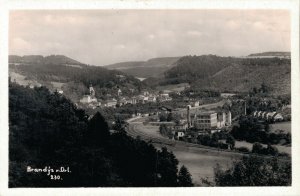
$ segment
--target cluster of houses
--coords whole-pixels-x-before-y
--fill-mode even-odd
[[[259,111],[255,111],[253,114],[253,116],[264,120],[272,121],[276,122],[279,121],[283,121],[284,119],[283,115],[280,113],[273,111],[274,112]]]
[[[79,102],[83,104],[87,104],[90,107],[94,109],[97,107],[111,107],[122,106],[128,104],[132,104],[143,103],[141,104],[152,102],[158,102],[171,101],[172,99],[169,95],[168,93],[150,93],[147,91],[142,91],[139,95],[130,97],[126,96],[122,96],[122,91],[118,87],[117,92],[117,96],[116,98],[112,98],[110,97],[106,100],[98,100],[95,96],[95,91],[91,84],[89,90],[89,94],[85,95],[81,98]]]

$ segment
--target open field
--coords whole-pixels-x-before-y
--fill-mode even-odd
[[[291,122],[289,121],[287,122],[282,122],[278,123],[270,124],[270,130],[274,132],[276,132],[276,130],[282,130],[286,133],[291,133]]]
[[[159,86],[156,88],[158,91],[162,91],[164,90],[172,92],[177,92],[175,91],[179,92],[184,90],[186,88],[184,87],[189,87],[191,86],[187,83],[179,83],[181,84],[167,85],[163,86]]]
[[[179,166],[184,165],[187,167],[192,175],[193,180],[196,185],[202,185],[202,178],[206,178],[211,181],[213,181],[214,175],[214,168],[218,163],[221,167],[226,168],[231,165],[232,162],[242,157],[242,154],[229,152],[220,151],[217,149],[214,150],[192,146],[192,144],[170,140],[170,145],[166,145],[165,140],[168,140],[159,133],[159,126],[144,126],[142,122],[135,122],[130,123],[131,128],[128,135],[135,136],[141,136],[143,139],[148,138],[153,138],[153,145],[160,149],[161,147],[166,146],[169,150],[173,152],[179,161]],[[138,121],[140,121],[144,118],[139,118]]]
[[[290,146],[276,145],[271,145],[277,148],[279,152],[283,153],[287,153],[287,154],[291,155],[291,148]],[[253,144],[245,141],[236,141],[235,143],[235,147],[247,147],[251,152]],[[267,147],[267,145],[265,144],[261,144],[265,147]]]
[[[10,76],[12,81],[16,81],[16,83],[20,84],[18,85],[26,86],[32,84],[39,84],[38,82],[31,80],[26,79],[26,76],[20,74],[15,72],[10,72],[9,75]]]

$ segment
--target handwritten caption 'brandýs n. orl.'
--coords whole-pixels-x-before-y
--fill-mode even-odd
[[[43,173],[47,175],[52,180],[63,180],[62,175],[62,174],[71,173],[71,171],[69,167],[63,167],[51,168],[50,166],[46,166],[41,168],[34,168],[30,166],[27,166],[27,172],[30,173]]]

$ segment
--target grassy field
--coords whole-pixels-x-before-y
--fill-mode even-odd
[[[276,132],[278,130],[282,130],[286,133],[291,133],[291,123],[290,121],[288,122],[283,122],[272,124],[270,124],[270,130],[274,132]]]
[[[189,147],[184,144],[177,144],[174,146],[166,146],[169,150],[173,152],[179,161],[179,167],[185,165],[189,170],[192,175],[193,181],[198,187],[202,185],[202,179],[208,179],[209,181],[213,181],[214,175],[214,168],[218,164],[223,168],[228,168],[234,160],[240,159],[241,155],[233,155],[233,154],[216,150],[212,152],[211,150],[203,149],[195,147]],[[139,132],[144,133],[152,137],[159,138],[164,138],[159,132],[159,126],[154,126],[146,125],[146,126],[141,123],[136,123],[136,128]],[[160,148],[164,145],[158,144],[154,144],[156,147]],[[135,122],[143,120],[142,118],[135,121]]]
[[[12,81],[16,81],[16,83],[20,84],[18,85],[26,86],[31,84],[35,85],[39,85],[40,84],[36,81],[26,79],[26,76],[20,74],[15,72],[10,72],[9,75],[10,76]]]
[[[185,88],[191,86],[187,83],[179,83],[181,84],[168,85],[162,86],[158,86],[156,89],[159,91],[164,91],[162,90],[173,92],[179,92],[184,90]]]
[[[253,144],[245,141],[236,141],[235,143],[235,147],[247,147],[251,152]],[[291,147],[289,146],[275,145],[271,145],[277,148],[279,152],[283,152],[288,154],[291,155]],[[265,144],[261,144],[265,147],[267,147],[267,145]]]

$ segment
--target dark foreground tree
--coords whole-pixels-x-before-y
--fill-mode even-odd
[[[188,187],[193,186],[191,175],[185,166],[184,165],[180,168],[178,176],[178,185],[182,187]]]
[[[218,165],[215,169],[215,182],[217,186],[291,186],[291,162],[288,160],[280,160],[276,158],[271,159],[254,156],[245,156],[239,161],[235,162],[231,168],[227,170],[222,170]]]

